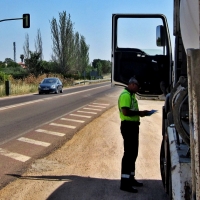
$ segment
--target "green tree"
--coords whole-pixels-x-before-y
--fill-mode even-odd
[[[50,61],[51,62],[46,61],[42,60],[44,61],[41,61],[41,65],[42,73],[47,73],[45,74],[52,73],[59,73],[58,69],[57,68],[57,63]]]
[[[75,61],[74,66],[74,71],[77,71],[81,73],[82,69],[81,71],[81,66],[80,51],[80,36],[78,32],[75,33],[74,42],[74,63]]]
[[[4,62],[7,66],[10,62],[11,63],[15,62],[10,58],[5,58]]]
[[[40,53],[40,60],[44,59],[43,58],[43,51],[42,42],[42,38],[41,33],[39,28],[37,31],[37,33],[35,41],[35,51],[38,53]]]
[[[28,68],[29,73],[33,73],[36,77],[43,72],[42,61],[41,63],[40,56],[41,56],[40,53],[36,52],[33,52],[29,51],[29,58],[25,59],[25,64]]]
[[[51,24],[51,29],[53,44],[53,51],[52,60],[57,62],[61,72],[66,73],[70,71],[72,62],[73,60],[73,49],[74,44],[73,29],[73,23],[72,23],[70,15],[67,16],[66,11],[61,12],[63,13],[59,13],[59,22],[54,18],[52,19]]]
[[[29,36],[27,33],[25,36],[25,40],[23,48],[24,52],[24,59],[28,59],[29,57],[29,50],[30,52],[29,45]]]
[[[78,33],[79,32],[74,33],[74,26],[71,20],[71,16],[66,14],[66,11],[61,12],[63,13],[59,13],[59,21],[57,21],[54,17],[50,23],[53,43],[53,48],[52,61],[56,62],[58,67],[61,70],[59,71],[66,74],[69,73],[73,73],[77,72],[81,73],[85,70],[89,63],[89,46],[85,43],[85,38]]]
[[[22,64],[24,60],[24,55],[22,54],[21,53],[20,57]]]
[[[5,67],[5,63],[1,61],[0,62],[0,68]]]
[[[101,76],[102,74],[102,65],[100,61],[98,62],[97,63],[97,68],[98,76]]]
[[[102,68],[102,72],[103,74],[110,73],[111,73],[111,62],[108,60],[101,60]]]
[[[4,72],[0,71],[0,82],[4,82],[4,81],[9,79],[9,75],[5,74]]]
[[[81,36],[80,41],[80,58],[81,70],[82,72],[86,70],[86,69],[89,64],[89,46],[86,44],[84,36]]]
[[[98,68],[98,64],[100,61],[101,65],[102,74],[111,73],[111,62],[106,60],[96,59],[94,59],[92,63],[92,65],[94,68]]]
[[[22,78],[27,75],[27,71],[21,67],[22,66],[17,63],[8,58],[9,59],[5,59],[5,61],[1,68],[1,72],[7,75],[7,76],[12,75],[12,77],[17,78]],[[6,66],[5,64],[6,62]]]

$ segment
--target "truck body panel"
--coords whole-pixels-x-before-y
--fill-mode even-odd
[[[198,0],[189,0],[191,1],[185,0],[181,0],[180,3],[180,27],[182,39],[184,45],[185,51],[189,48],[199,48],[199,11]]]
[[[177,144],[177,135],[175,134],[176,130],[173,126],[167,128],[168,135],[169,141],[170,156],[171,162],[171,168],[172,188],[172,195],[173,199],[179,200],[184,199],[190,199],[191,190],[192,186],[191,185],[191,159],[184,155],[186,154],[184,153],[188,151],[188,147],[186,144],[180,143],[182,144]]]

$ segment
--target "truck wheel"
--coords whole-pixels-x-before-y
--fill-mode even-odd
[[[169,200],[172,200],[172,182],[171,169],[171,165],[169,171],[168,175],[169,173],[168,182],[168,192]]]
[[[160,171],[163,185],[165,188],[165,164],[166,166],[165,161],[164,144],[164,139],[163,139],[161,144],[160,155]]]
[[[188,116],[189,111],[188,104],[188,93],[186,88],[185,90],[184,90],[180,92],[176,102],[174,105],[173,109],[173,113],[174,123],[177,131],[180,135],[185,143],[189,146],[190,146],[190,142],[189,125],[189,119],[187,120],[185,116]]]
[[[170,158],[169,145],[168,140],[165,139],[166,135],[164,135],[163,138],[161,145],[160,156],[160,170],[162,181],[166,194],[168,194],[169,198],[172,194],[170,193],[172,193],[171,184],[172,186],[171,179],[171,165]]]

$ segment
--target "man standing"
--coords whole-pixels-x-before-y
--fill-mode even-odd
[[[139,89],[139,84],[137,80],[133,77],[129,80],[128,87],[124,89],[120,95],[118,100],[118,104],[121,122],[121,128],[120,126],[122,136],[124,141],[124,154],[122,159],[121,174],[121,180],[120,189],[126,191],[134,193],[138,192],[139,191],[132,186],[136,186],[140,187],[144,184],[139,182],[135,179],[135,163],[138,155],[139,137],[139,133],[140,117],[143,117],[147,115],[148,111],[139,111],[137,99],[135,98],[135,94]]]

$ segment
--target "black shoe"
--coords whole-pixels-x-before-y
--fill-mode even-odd
[[[133,188],[131,182],[130,178],[121,178],[120,189],[121,190],[133,193],[137,193],[139,191],[137,189]]]
[[[134,178],[132,178],[131,181],[132,186],[141,187],[143,186],[143,183],[139,182]]]
[[[120,190],[121,190],[133,193],[137,193],[138,191],[138,190],[132,187],[124,187],[120,186]]]

